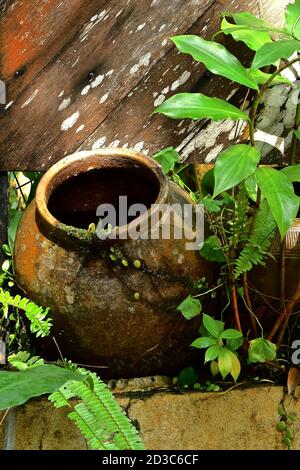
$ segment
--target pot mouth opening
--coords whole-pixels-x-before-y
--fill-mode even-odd
[[[130,224],[138,224],[142,218],[146,217],[154,203],[165,201],[167,193],[167,181],[160,168],[156,162],[150,158],[133,152],[117,149],[104,149],[100,152],[80,152],[73,156],[67,157],[56,164],[44,175],[38,187],[36,200],[38,212],[50,228],[67,232],[73,237],[82,239],[88,238],[91,227],[95,228],[102,219],[101,225],[104,230],[113,228],[120,232]],[[68,227],[72,229],[68,231]]]

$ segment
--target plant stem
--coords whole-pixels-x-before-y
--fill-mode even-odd
[[[281,243],[280,248],[280,293],[281,305],[285,306],[284,305],[285,299],[285,264],[286,258],[285,260],[286,246],[286,238],[285,236]]]
[[[254,335],[257,337],[258,336],[258,332],[256,322],[253,313],[252,305],[249,293],[248,285],[248,281],[247,272],[244,272],[243,275],[243,284],[245,299],[248,309],[250,316],[250,320]]]
[[[238,330],[242,333],[242,331],[240,319],[238,308],[236,291],[236,287],[234,283],[232,286],[232,301],[234,312],[236,326]]]
[[[294,132],[292,136],[291,151],[289,157],[289,165],[291,165],[298,162],[298,159],[296,159],[296,155],[298,139],[295,134]],[[298,101],[296,109],[295,119],[294,126],[294,130],[297,130],[300,124],[300,104],[299,95],[298,97]]]
[[[292,298],[287,304],[283,311],[280,315],[272,329],[267,339],[271,342],[273,338],[277,332],[285,318],[288,317],[291,313],[294,307],[300,300],[300,281],[299,281],[295,292]]]

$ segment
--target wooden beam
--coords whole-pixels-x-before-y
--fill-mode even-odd
[[[2,248],[2,244],[7,243],[7,237],[8,215],[8,181],[6,172],[0,171],[0,266],[4,259]]]

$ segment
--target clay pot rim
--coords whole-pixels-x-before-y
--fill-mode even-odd
[[[140,153],[121,148],[104,148],[99,150],[85,151],[81,151],[67,156],[56,163],[43,175],[37,187],[35,199],[37,210],[43,225],[49,233],[61,239],[73,239],[89,243],[94,242],[103,243],[103,241],[94,237],[85,229],[67,225],[55,218],[48,209],[48,203],[50,195],[55,188],[52,183],[60,173],[68,169],[81,162],[87,164],[86,172],[91,170],[103,167],[107,167],[107,165],[101,165],[101,157],[124,157],[148,168],[153,174],[159,184],[159,192],[154,204],[162,203],[166,203],[168,199],[169,189],[169,183],[160,166],[154,159]],[[117,239],[126,234],[128,229],[136,227],[149,217],[151,208],[148,211],[136,218],[127,225],[121,226],[116,228]],[[89,160],[97,159],[93,162],[88,165]]]

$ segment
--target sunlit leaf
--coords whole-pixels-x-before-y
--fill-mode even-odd
[[[286,167],[281,170],[280,171],[286,175],[291,182],[300,182],[300,164],[295,164]]]
[[[290,2],[285,11],[285,19],[286,25],[285,25],[288,32],[293,35],[297,38],[300,39],[300,0],[295,0],[294,4]]]
[[[198,119],[209,118],[216,121],[226,119],[236,120],[240,119],[248,121],[249,119],[248,115],[226,101],[221,99],[208,97],[200,93],[178,93],[164,101],[160,106],[155,109],[154,113],[160,113],[165,115],[174,119],[181,119],[188,118],[196,120]]]
[[[218,345],[211,345],[207,350],[205,354],[205,357],[204,362],[206,363],[210,361],[214,360],[219,356],[221,349]]]
[[[272,64],[279,59],[284,58],[289,58],[292,54],[300,49],[300,41],[294,40],[278,40],[271,43],[268,43],[262,46],[256,53],[252,62],[251,69],[255,69],[260,68],[264,66]]]
[[[214,169],[215,185],[213,197],[215,197],[219,194],[239,184],[249,176],[254,173],[260,158],[260,154],[257,148],[244,144],[237,144],[232,146],[220,153],[216,161]]]
[[[195,60],[203,62],[207,69],[213,73],[222,76],[251,88],[258,89],[257,85],[251,76],[236,57],[232,54],[222,45],[212,41],[208,41],[196,35],[183,35],[181,36],[174,36],[172,39],[179,51],[181,52],[190,54]]]
[[[264,31],[255,31],[255,32],[251,29],[244,29],[239,25],[235,25],[228,22],[226,18],[223,18],[221,25],[221,29],[225,35],[230,34],[237,41],[242,41],[252,50],[256,51],[266,43],[272,41],[268,32]]]
[[[258,69],[248,69],[255,81],[260,85],[266,83],[271,76],[271,74],[266,73]],[[280,75],[277,75],[272,81],[270,85],[271,86],[277,85],[280,84],[284,84],[291,85],[291,82],[286,78]]]
[[[259,167],[256,171],[256,175],[257,183],[262,193],[268,202],[270,209],[279,229],[282,238],[283,238],[297,215],[299,208],[299,197],[295,195],[293,184],[290,182],[288,177],[282,172],[270,167]]]

